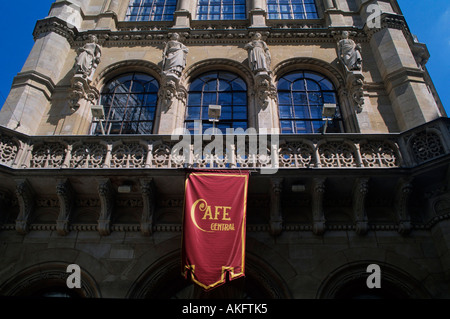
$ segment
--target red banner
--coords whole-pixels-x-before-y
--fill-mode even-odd
[[[245,253],[247,192],[249,175],[249,171],[197,171],[188,174],[186,182],[183,230],[182,272],[185,277],[190,273],[193,281],[207,291],[225,283],[228,274],[230,280],[245,276]]]

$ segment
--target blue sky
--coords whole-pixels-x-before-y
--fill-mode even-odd
[[[449,78],[447,74],[450,70],[450,16],[450,0],[398,0],[412,33],[418,36],[420,41],[426,43],[431,54],[427,67],[448,114],[450,115],[450,95]],[[0,33],[2,40],[2,47],[0,51],[0,57],[3,62],[0,80],[0,106],[2,106],[9,92],[14,77],[21,69],[34,43],[32,35],[36,21],[46,17],[54,0],[31,0],[11,1],[1,0],[0,9],[3,14],[0,20]]]

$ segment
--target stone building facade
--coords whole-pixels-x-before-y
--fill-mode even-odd
[[[37,22],[34,32],[35,44],[21,72],[15,78],[0,116],[0,296],[62,296],[110,298],[190,298],[194,297],[271,298],[342,298],[365,297],[404,298],[450,298],[450,124],[425,66],[430,53],[411,33],[396,0],[236,0],[232,1],[144,0],[56,0],[47,17]],[[181,277],[181,239],[185,172],[189,169],[250,169],[247,229],[246,277],[206,293]],[[221,105],[222,113],[217,129],[241,129],[255,133],[260,142],[258,155],[239,145],[239,136],[220,143],[227,152],[196,152],[194,132],[201,149],[208,149],[209,105]],[[81,289],[67,288],[67,267],[74,263],[81,267]],[[369,290],[367,266],[375,264],[380,267],[382,288]],[[176,148],[180,141],[188,141],[182,152]],[[252,134],[243,134],[247,146]]]

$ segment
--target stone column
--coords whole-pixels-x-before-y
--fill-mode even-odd
[[[191,1],[189,0],[179,0],[178,3],[178,7],[176,11],[174,13],[174,19],[175,23],[173,28],[184,29],[190,28],[190,22],[192,17],[191,10]]]
[[[324,0],[324,7],[325,9],[324,16],[329,26],[345,26],[346,24],[344,17],[341,12],[340,12],[337,4],[335,0]]]
[[[117,16],[119,8],[119,0],[107,0],[105,4],[105,6],[101,13],[99,14],[97,22],[95,29],[108,30],[117,30],[117,23],[118,21]]]
[[[249,2],[251,3],[250,14],[251,27],[261,28],[265,28],[266,26],[266,12],[267,4],[266,0],[253,0]]]

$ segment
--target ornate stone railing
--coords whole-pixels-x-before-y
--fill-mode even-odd
[[[434,159],[450,154],[450,119],[442,118],[405,132],[398,134],[335,134],[313,135],[270,135],[266,136],[238,135],[231,139],[209,141],[201,136],[179,136],[175,139],[170,136],[150,135],[122,136],[28,136],[0,127],[0,165],[16,169],[129,169],[133,168],[148,169],[213,168],[270,168],[285,169],[308,168],[386,168],[413,167]]]

